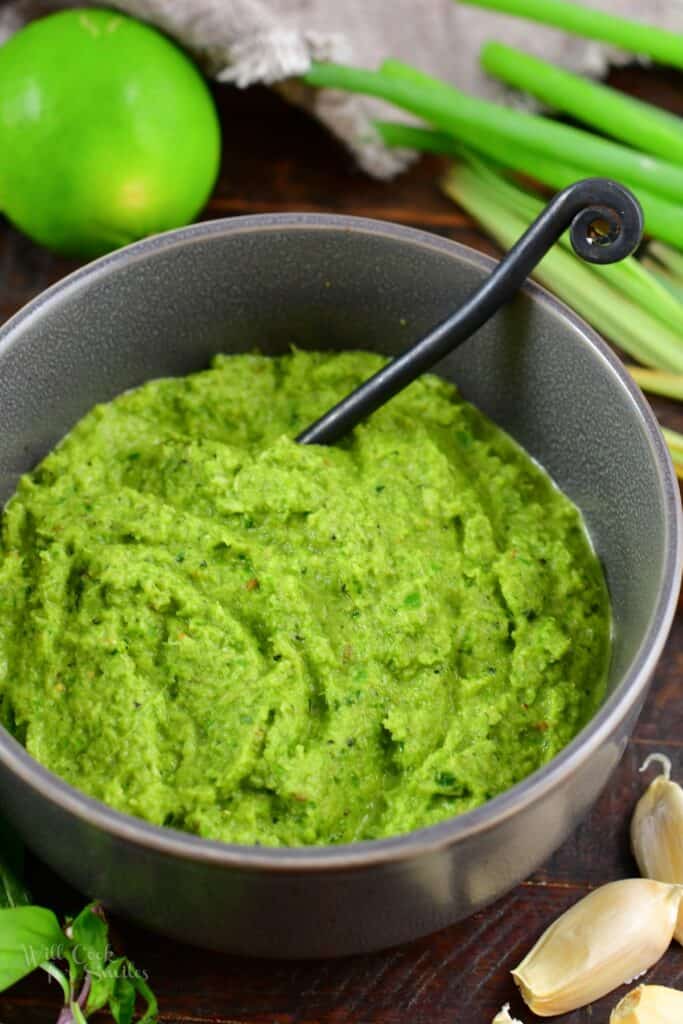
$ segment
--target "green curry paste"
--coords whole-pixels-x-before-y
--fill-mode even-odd
[[[587,720],[602,697],[611,637],[606,585],[577,510],[513,441],[436,376],[424,376],[335,447],[300,446],[293,439],[299,431],[383,364],[377,354],[296,352],[280,358],[246,355],[217,358],[210,370],[184,378],[157,380],[92,410],[34,472],[24,477],[4,512],[0,588],[0,685],[2,720],[37,760],[77,787],[116,808],[151,821],[229,842],[285,845],[337,843],[400,834],[472,808],[516,783],[557,753]]]

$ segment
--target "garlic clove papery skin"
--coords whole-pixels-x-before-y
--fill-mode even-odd
[[[637,804],[631,822],[631,843],[634,855],[643,876],[666,883],[683,885],[683,788],[671,779],[671,763],[664,755],[654,754],[647,758],[640,770],[644,771],[654,761],[658,761],[664,765],[664,772],[654,779]],[[674,935],[679,943],[683,943],[683,903]]]
[[[677,921],[683,889],[648,879],[628,879],[607,884],[593,891],[558,918],[546,931],[512,974],[527,1005],[539,1016],[553,1016],[572,1011],[604,996],[616,988],[637,978],[660,959],[670,944]]]

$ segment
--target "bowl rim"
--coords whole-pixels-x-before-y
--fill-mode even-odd
[[[609,739],[643,696],[667,638],[677,604],[683,557],[681,504],[677,480],[667,448],[652,410],[617,356],[583,319],[540,285],[528,280],[520,290],[551,313],[567,322],[616,377],[629,396],[645,430],[656,469],[665,512],[664,569],[650,622],[637,654],[615,688],[588,723],[550,762],[481,806],[441,822],[393,837],[327,846],[272,847],[226,843],[159,826],[118,811],[74,788],[38,762],[0,725],[0,764],[60,809],[122,841],[136,844],[154,853],[226,868],[280,873],[323,872],[361,869],[380,864],[405,861],[426,853],[434,853],[473,836],[490,831],[527,806],[549,796]],[[211,220],[156,235],[120,249],[80,267],[40,293],[0,326],[0,356],[12,342],[15,334],[46,308],[88,283],[116,269],[169,250],[229,234],[313,229],[350,234],[375,234],[418,247],[434,249],[456,262],[490,272],[498,261],[463,244],[425,231],[387,221],[337,214],[288,212],[260,214]]]

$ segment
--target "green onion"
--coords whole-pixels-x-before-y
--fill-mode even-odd
[[[482,140],[491,135],[515,148],[522,146],[536,153],[581,169],[583,173],[607,175],[650,190],[657,195],[667,196],[678,202],[683,194],[683,168],[654,157],[644,155],[620,144],[596,136],[583,130],[554,122],[541,116],[514,110],[469,96],[450,86],[423,75],[429,84],[417,83],[415,76],[421,74],[411,69],[413,80],[404,80],[396,75],[333,64],[317,64],[303,77],[311,85],[367,94],[386,100],[423,118],[439,129],[472,142],[472,132],[477,133]]]
[[[553,188],[562,189],[585,176],[585,169],[536,154],[521,147],[513,148],[492,136],[473,136],[466,141],[476,149],[510,169],[520,171]],[[622,183],[632,188],[642,206],[647,234],[683,248],[683,205],[675,203],[653,194],[625,178],[621,178]]]
[[[525,18],[562,29],[571,33],[612,44],[635,54],[646,55],[661,63],[683,69],[683,36],[679,34],[596,10],[568,0],[460,0],[467,4]]]
[[[495,42],[491,42],[482,47],[481,64],[488,73],[517,88],[533,95],[549,106],[635,147],[660,156],[669,161],[683,163],[683,120],[644,102],[629,97],[608,86],[596,83],[511,47]]]
[[[492,133],[482,133],[468,126],[459,126],[457,134],[460,141],[509,168],[520,171],[553,188],[561,189],[585,176],[585,169],[565,160],[558,160],[552,155],[542,155],[521,145],[511,147],[507,141]],[[644,213],[646,229],[650,235],[683,248],[683,207],[679,202],[673,203],[638,186],[631,180],[623,176],[619,179],[636,191]],[[381,73],[402,81],[426,88],[451,88],[417,69],[396,60],[386,60],[381,67]]]
[[[659,242],[651,241],[642,263],[653,276],[657,278],[664,287],[683,304],[683,256]]]
[[[381,139],[385,144],[393,147],[413,149],[420,151],[459,157],[463,152],[463,147],[450,135],[427,128],[390,121],[374,121],[374,126]]]
[[[651,242],[648,248],[648,254],[657,261],[675,278],[683,285],[683,255],[670,249],[666,246],[656,242]]]
[[[679,335],[627,297],[608,280],[600,276],[562,246],[555,246],[544,258],[534,272],[534,276],[575,309],[599,330],[632,356],[652,367],[683,374],[683,346]],[[501,200],[499,191],[481,177],[478,168],[457,163],[443,182],[444,191],[468,212],[505,248],[510,248],[528,226],[531,218],[512,212],[506,202]]]
[[[671,450],[679,454],[683,461],[683,434],[680,433],[668,428],[662,428],[662,432]]]
[[[628,366],[627,368],[642,390],[674,399],[683,401],[683,375],[671,373],[634,366]]]
[[[512,148],[507,140],[494,133],[483,133],[467,125],[461,125],[452,133],[461,141],[508,167],[522,171],[555,188],[563,188],[585,175],[585,168],[581,167],[580,160],[561,160],[552,152],[542,155],[534,149],[518,145]],[[642,188],[635,180],[622,175],[619,180],[637,192],[647,220],[649,233],[680,245],[683,238],[683,209],[680,203],[680,192],[676,196],[676,202],[672,203]],[[454,91],[451,86],[409,65],[395,59],[388,59],[380,66],[380,73],[404,82],[409,82],[418,87]],[[675,124],[683,141],[683,127],[673,115],[668,115]],[[636,153],[639,160],[645,164],[649,159],[646,154]],[[540,124],[555,124],[541,117]],[[602,175],[604,171],[598,167],[597,173]],[[634,150],[626,149],[627,153],[633,155]]]
[[[678,285],[674,282],[665,274],[659,273],[656,267],[653,269],[648,260],[646,259],[642,261],[642,265],[648,269],[652,276],[656,278],[679,302],[683,303],[683,286]]]
[[[675,472],[679,479],[683,479],[683,435],[669,428],[661,427],[662,433],[667,444],[672,460]]]
[[[676,282],[668,273],[663,272],[660,265],[646,256],[641,261],[642,266],[647,269],[650,274],[661,283],[663,287],[680,302],[683,303],[683,284]]]
[[[652,275],[637,259],[631,258],[618,264],[591,267],[593,272],[603,277],[629,297],[642,309],[666,325],[678,336],[679,343],[683,349],[683,303],[666,288],[656,276]]]
[[[499,163],[513,170],[520,171],[553,188],[561,189],[585,176],[584,169],[534,153],[521,146],[513,148],[493,136],[467,130],[458,134],[461,141]],[[676,245],[683,246],[683,207],[651,194],[641,188],[633,187],[643,208],[646,229],[650,235]],[[380,122],[378,126],[379,133],[388,145],[407,147],[450,155],[458,155],[461,149],[451,136],[441,132],[422,134],[424,130],[398,125],[387,129],[387,122]],[[626,185],[631,183],[623,179]]]

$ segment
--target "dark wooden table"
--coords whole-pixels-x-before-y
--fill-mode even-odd
[[[628,820],[643,783],[636,771],[648,753],[661,750],[671,757],[677,776],[683,779],[683,617],[678,616],[646,707],[619,768],[592,813],[550,861],[509,895],[462,923],[413,944],[374,955],[329,962],[273,962],[251,961],[194,950],[151,934],[122,921],[113,921],[114,941],[147,972],[160,1000],[162,1020],[182,1024],[249,1022],[284,1024],[368,1022],[423,1024],[488,1024],[505,1000],[526,1023],[532,1018],[517,996],[508,973],[552,919],[596,885],[637,873],[628,846]],[[205,216],[213,217],[278,210],[334,211],[389,219],[422,227],[494,253],[493,247],[460,211],[439,194],[435,181],[441,161],[428,158],[392,184],[373,182],[357,171],[342,148],[303,114],[261,88],[240,95],[227,88],[216,91],[224,123],[225,150],[222,174]],[[75,266],[35,246],[0,221],[0,321]],[[37,975],[0,997],[0,1024],[47,1024],[57,1018],[58,990]],[[627,69],[613,74],[614,84],[683,114],[683,77],[672,73]],[[29,881],[36,899],[67,911],[77,911],[83,900],[36,861],[29,862]],[[683,987],[683,950],[674,945],[647,980]],[[557,1019],[566,1024],[606,1023],[615,995],[592,1007]],[[683,430],[683,415],[671,402],[655,402],[661,421]]]

